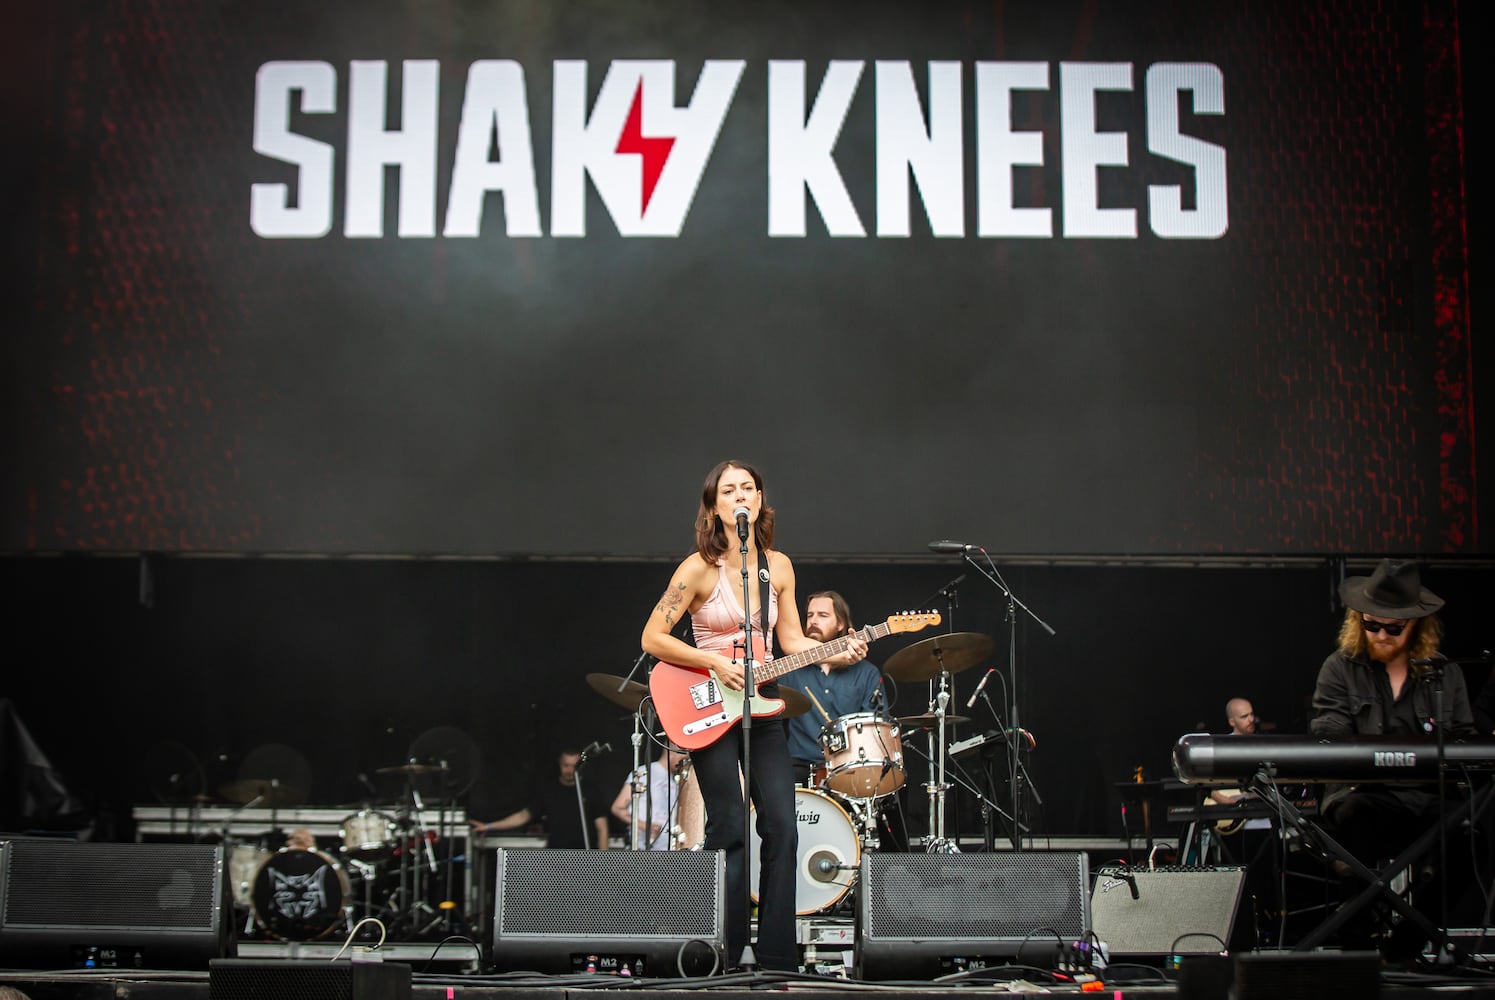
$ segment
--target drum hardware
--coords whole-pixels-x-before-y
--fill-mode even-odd
[[[444,779],[452,770],[449,762],[412,759],[402,764],[375,769],[375,774],[404,776],[405,789],[393,814],[367,809],[350,814],[343,822],[343,850],[351,866],[364,874],[364,904],[366,915],[380,917],[389,935],[406,934],[417,938],[445,922],[447,934],[456,908],[443,905],[452,893],[452,859],[445,859],[447,869],[441,910],[427,902],[439,869],[435,846],[444,840],[450,853],[451,831],[442,836],[448,825],[448,799],[440,800],[439,831],[423,825],[427,807],[416,781],[434,775]],[[388,873],[395,883],[375,913],[373,890],[381,865],[398,861]]]

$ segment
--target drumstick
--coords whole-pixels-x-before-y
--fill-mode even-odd
[[[821,705],[811,691],[807,689],[804,692],[824,717],[827,723],[833,721],[832,718]]]

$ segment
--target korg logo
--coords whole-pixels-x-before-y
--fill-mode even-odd
[[[1394,752],[1378,751],[1373,754],[1373,765],[1378,768],[1387,767],[1394,767],[1399,768],[1416,766],[1416,752]]]
[[[766,87],[766,106],[741,113],[762,115],[763,178],[734,175],[746,157],[737,150],[715,178],[725,196],[735,198],[745,182],[765,185],[769,237],[805,238],[812,209],[833,237],[866,237],[869,212],[875,237],[908,237],[918,208],[936,238],[965,237],[972,221],[979,238],[1047,238],[1059,237],[1136,239],[1142,213],[1153,235],[1169,239],[1218,239],[1228,231],[1226,150],[1183,131],[1184,121],[1225,114],[1223,72],[1207,62],[1152,63],[1137,81],[1132,62],[979,62],[878,60],[832,60],[817,84],[803,60],[772,60],[753,70]],[[335,176],[344,174],[343,236],[353,238],[384,237],[386,170],[398,176],[397,234],[401,239],[437,237],[439,173],[448,167],[450,180],[438,234],[451,239],[479,237],[487,195],[501,196],[507,237],[544,236],[526,71],[516,60],[493,59],[468,65],[452,161],[438,165],[441,63],[433,59],[403,61],[396,122],[391,122],[388,61],[355,59],[347,68],[346,141],[342,148],[292,130],[302,116],[338,114],[339,71],[327,61],[267,61],[256,74],[252,149],[263,158],[294,167],[294,181],[251,184],[250,225],[263,238],[322,238],[333,229]],[[557,59],[551,65],[550,135],[549,234],[555,237],[585,237],[588,181],[622,237],[679,237],[701,185],[711,186],[707,167],[748,66],[744,59],[705,60],[687,103],[677,106],[675,60],[610,60],[589,108],[589,62]],[[1058,121],[1058,205],[1020,204],[1014,171],[1045,166],[1046,134],[1014,123],[1013,102],[1051,91]],[[1099,170],[1122,179],[1142,153],[1186,167],[1189,184],[1133,184],[1126,200],[1144,208],[1101,205]],[[872,144],[850,147],[840,142],[858,92],[871,89]],[[855,204],[839,164],[861,160],[875,165],[875,205]],[[1102,129],[1099,100],[1140,104],[1133,132]]]

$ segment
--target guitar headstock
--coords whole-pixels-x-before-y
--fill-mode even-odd
[[[886,623],[891,634],[918,631],[930,626],[940,625],[941,621],[941,613],[934,611],[908,612],[888,617]]]

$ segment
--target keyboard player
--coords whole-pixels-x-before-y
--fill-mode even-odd
[[[1456,666],[1442,672],[1443,719],[1436,718],[1435,696],[1442,629],[1437,613],[1445,601],[1422,585],[1416,563],[1384,559],[1369,576],[1345,578],[1338,590],[1346,607],[1337,647],[1322,664],[1313,696],[1311,735],[1328,740],[1380,734],[1429,739],[1441,725],[1445,740],[1470,739],[1476,732],[1463,674]],[[1371,867],[1395,856],[1440,820],[1436,785],[1360,785],[1329,788],[1322,804],[1323,826],[1344,848]],[[1414,872],[1414,906],[1438,925],[1442,911],[1434,852]],[[1425,945],[1412,922],[1402,921],[1395,938],[1378,941],[1389,959],[1415,958]],[[1449,885],[1466,882],[1460,861],[1468,858],[1468,843],[1450,831],[1447,855]]]

